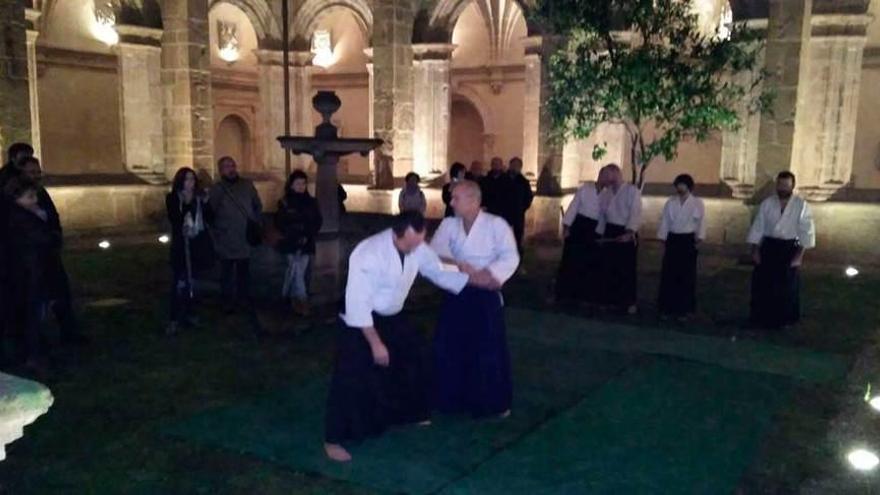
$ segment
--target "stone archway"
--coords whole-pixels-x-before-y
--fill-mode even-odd
[[[272,12],[268,2],[261,0],[212,0],[210,4],[209,10],[214,9],[216,5],[224,3],[230,4],[243,11],[250,21],[250,23],[257,35],[259,46],[263,47],[267,45],[280,43],[281,35],[280,27],[275,16]]]
[[[229,156],[236,160],[243,172],[256,172],[253,157],[253,148],[251,128],[244,117],[235,113],[230,113],[219,120],[215,130],[214,147],[214,157],[215,163],[220,157]]]
[[[363,0],[307,0],[293,15],[290,31],[293,39],[293,47],[298,50],[308,50],[311,45],[311,39],[322,18],[335,9],[342,8],[351,11],[365,40],[371,40],[373,28],[373,13],[369,3]]]
[[[472,161],[477,160],[485,162],[490,155],[493,137],[479,108],[471,99],[460,94],[455,94],[452,98],[450,113],[450,139],[447,162],[451,164],[457,161],[469,166]]]

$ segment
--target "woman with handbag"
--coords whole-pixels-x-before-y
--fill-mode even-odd
[[[180,326],[191,326],[193,322],[191,313],[194,294],[193,280],[198,273],[209,268],[213,261],[213,252],[211,239],[207,231],[206,222],[209,212],[207,197],[199,186],[199,182],[195,172],[189,168],[181,168],[175,175],[172,184],[172,190],[166,197],[166,209],[171,228],[170,262],[172,270],[172,284],[170,300],[170,321],[165,333],[170,335],[178,332]]]
[[[316,251],[316,237],[322,225],[322,218],[317,201],[308,193],[307,186],[308,177],[302,170],[296,170],[290,175],[285,186],[285,195],[279,202],[274,224],[282,236],[278,244],[278,250],[287,257],[288,264],[281,295],[290,301],[294,312],[302,316],[308,316],[310,312],[308,304],[307,278],[308,268]]]

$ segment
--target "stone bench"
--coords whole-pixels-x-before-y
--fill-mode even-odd
[[[33,422],[40,416],[46,413],[53,403],[54,399],[49,389],[40,383],[6,374],[0,372],[0,461],[5,459],[5,446],[23,436],[23,430],[25,426]]]

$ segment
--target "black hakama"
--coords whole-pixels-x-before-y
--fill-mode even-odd
[[[556,285],[556,296],[559,301],[597,302],[600,274],[600,254],[597,242],[598,235],[596,231],[597,220],[578,214],[569,229],[569,235],[565,240]]]
[[[389,426],[422,422],[430,418],[430,353],[424,338],[409,323],[403,315],[383,316],[373,313],[374,327],[388,350],[391,362],[387,368],[375,365],[369,344],[359,328],[348,327],[340,318],[335,367],[328,396],[325,420],[325,442],[337,444],[359,441],[381,433]]]
[[[602,238],[606,241],[601,246],[602,258],[602,283],[600,288],[601,301],[606,304],[623,308],[636,304],[637,276],[637,244],[635,239],[629,242],[615,242],[611,240],[626,233],[626,227],[614,224],[607,224]]]
[[[434,340],[435,372],[435,405],[438,411],[449,414],[468,413],[475,417],[482,417],[501,414],[510,409],[512,401],[512,387],[510,361],[506,337],[501,293],[468,286],[458,295],[447,294],[443,304]]]
[[[761,263],[754,268],[751,283],[751,313],[750,317],[752,324],[762,327],[777,328],[796,323],[800,318],[800,273],[798,267],[792,267],[791,263],[800,248],[797,240],[786,240],[764,237],[760,246]]]
[[[659,310],[661,314],[677,316],[683,316],[694,312],[696,300],[695,296],[698,252],[694,233],[684,234],[669,233],[666,240],[663,259],[658,301]]]

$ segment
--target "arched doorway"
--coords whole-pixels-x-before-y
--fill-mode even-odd
[[[485,128],[483,120],[478,110],[469,100],[459,97],[455,97],[451,105],[450,130],[449,163],[460,162],[469,165],[473,160],[485,160]]]
[[[254,166],[250,150],[251,146],[250,139],[250,133],[248,125],[242,118],[237,115],[231,114],[222,119],[216,130],[214,144],[215,142],[215,161],[224,156],[231,156],[240,166],[240,170],[247,172],[254,172]]]

